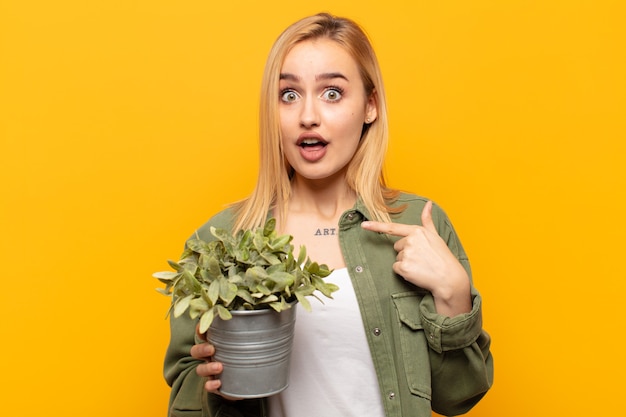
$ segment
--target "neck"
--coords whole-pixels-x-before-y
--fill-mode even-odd
[[[295,177],[292,181],[292,191],[288,211],[292,213],[305,213],[313,215],[318,218],[332,221],[338,219],[343,212],[353,207],[356,201],[356,193],[346,185],[345,180],[339,181],[314,181],[303,179],[299,177]]]

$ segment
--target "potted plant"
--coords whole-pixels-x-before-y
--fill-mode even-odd
[[[292,235],[278,235],[275,230],[276,220],[270,217],[263,226],[252,230],[240,230],[234,235],[223,229],[209,228],[214,240],[203,241],[197,236],[189,240],[179,262],[167,261],[174,271],[158,272],[152,275],[166,285],[157,291],[172,298],[170,310],[177,318],[187,311],[192,319],[199,319],[199,331],[203,333],[210,329],[207,337],[216,347],[215,359],[224,363],[221,390],[223,394],[241,398],[251,398],[272,395],[286,388],[296,309],[292,308],[298,301],[305,310],[312,311],[307,297],[312,296],[321,301],[316,292],[332,299],[332,294],[339,287],[323,280],[332,272],[326,265],[311,261],[307,256],[305,246],[301,247],[297,259],[293,254]]]

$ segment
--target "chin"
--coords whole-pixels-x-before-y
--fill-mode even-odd
[[[340,175],[343,179],[345,176],[345,172],[341,170],[337,171],[332,171],[310,170],[300,170],[302,171],[295,170],[295,175],[305,180],[310,181],[319,181],[331,179],[336,178]]]

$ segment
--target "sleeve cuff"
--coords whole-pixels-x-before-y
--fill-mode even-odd
[[[460,349],[468,346],[475,342],[482,332],[481,298],[476,290],[472,287],[472,311],[451,318],[441,315],[436,312],[434,299],[431,294],[426,295],[423,299],[420,306],[420,314],[423,326],[429,346],[435,351],[439,353],[452,350]]]

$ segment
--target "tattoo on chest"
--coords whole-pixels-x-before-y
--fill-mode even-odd
[[[335,228],[317,228],[314,235],[317,236],[335,236],[337,233],[337,229]]]

